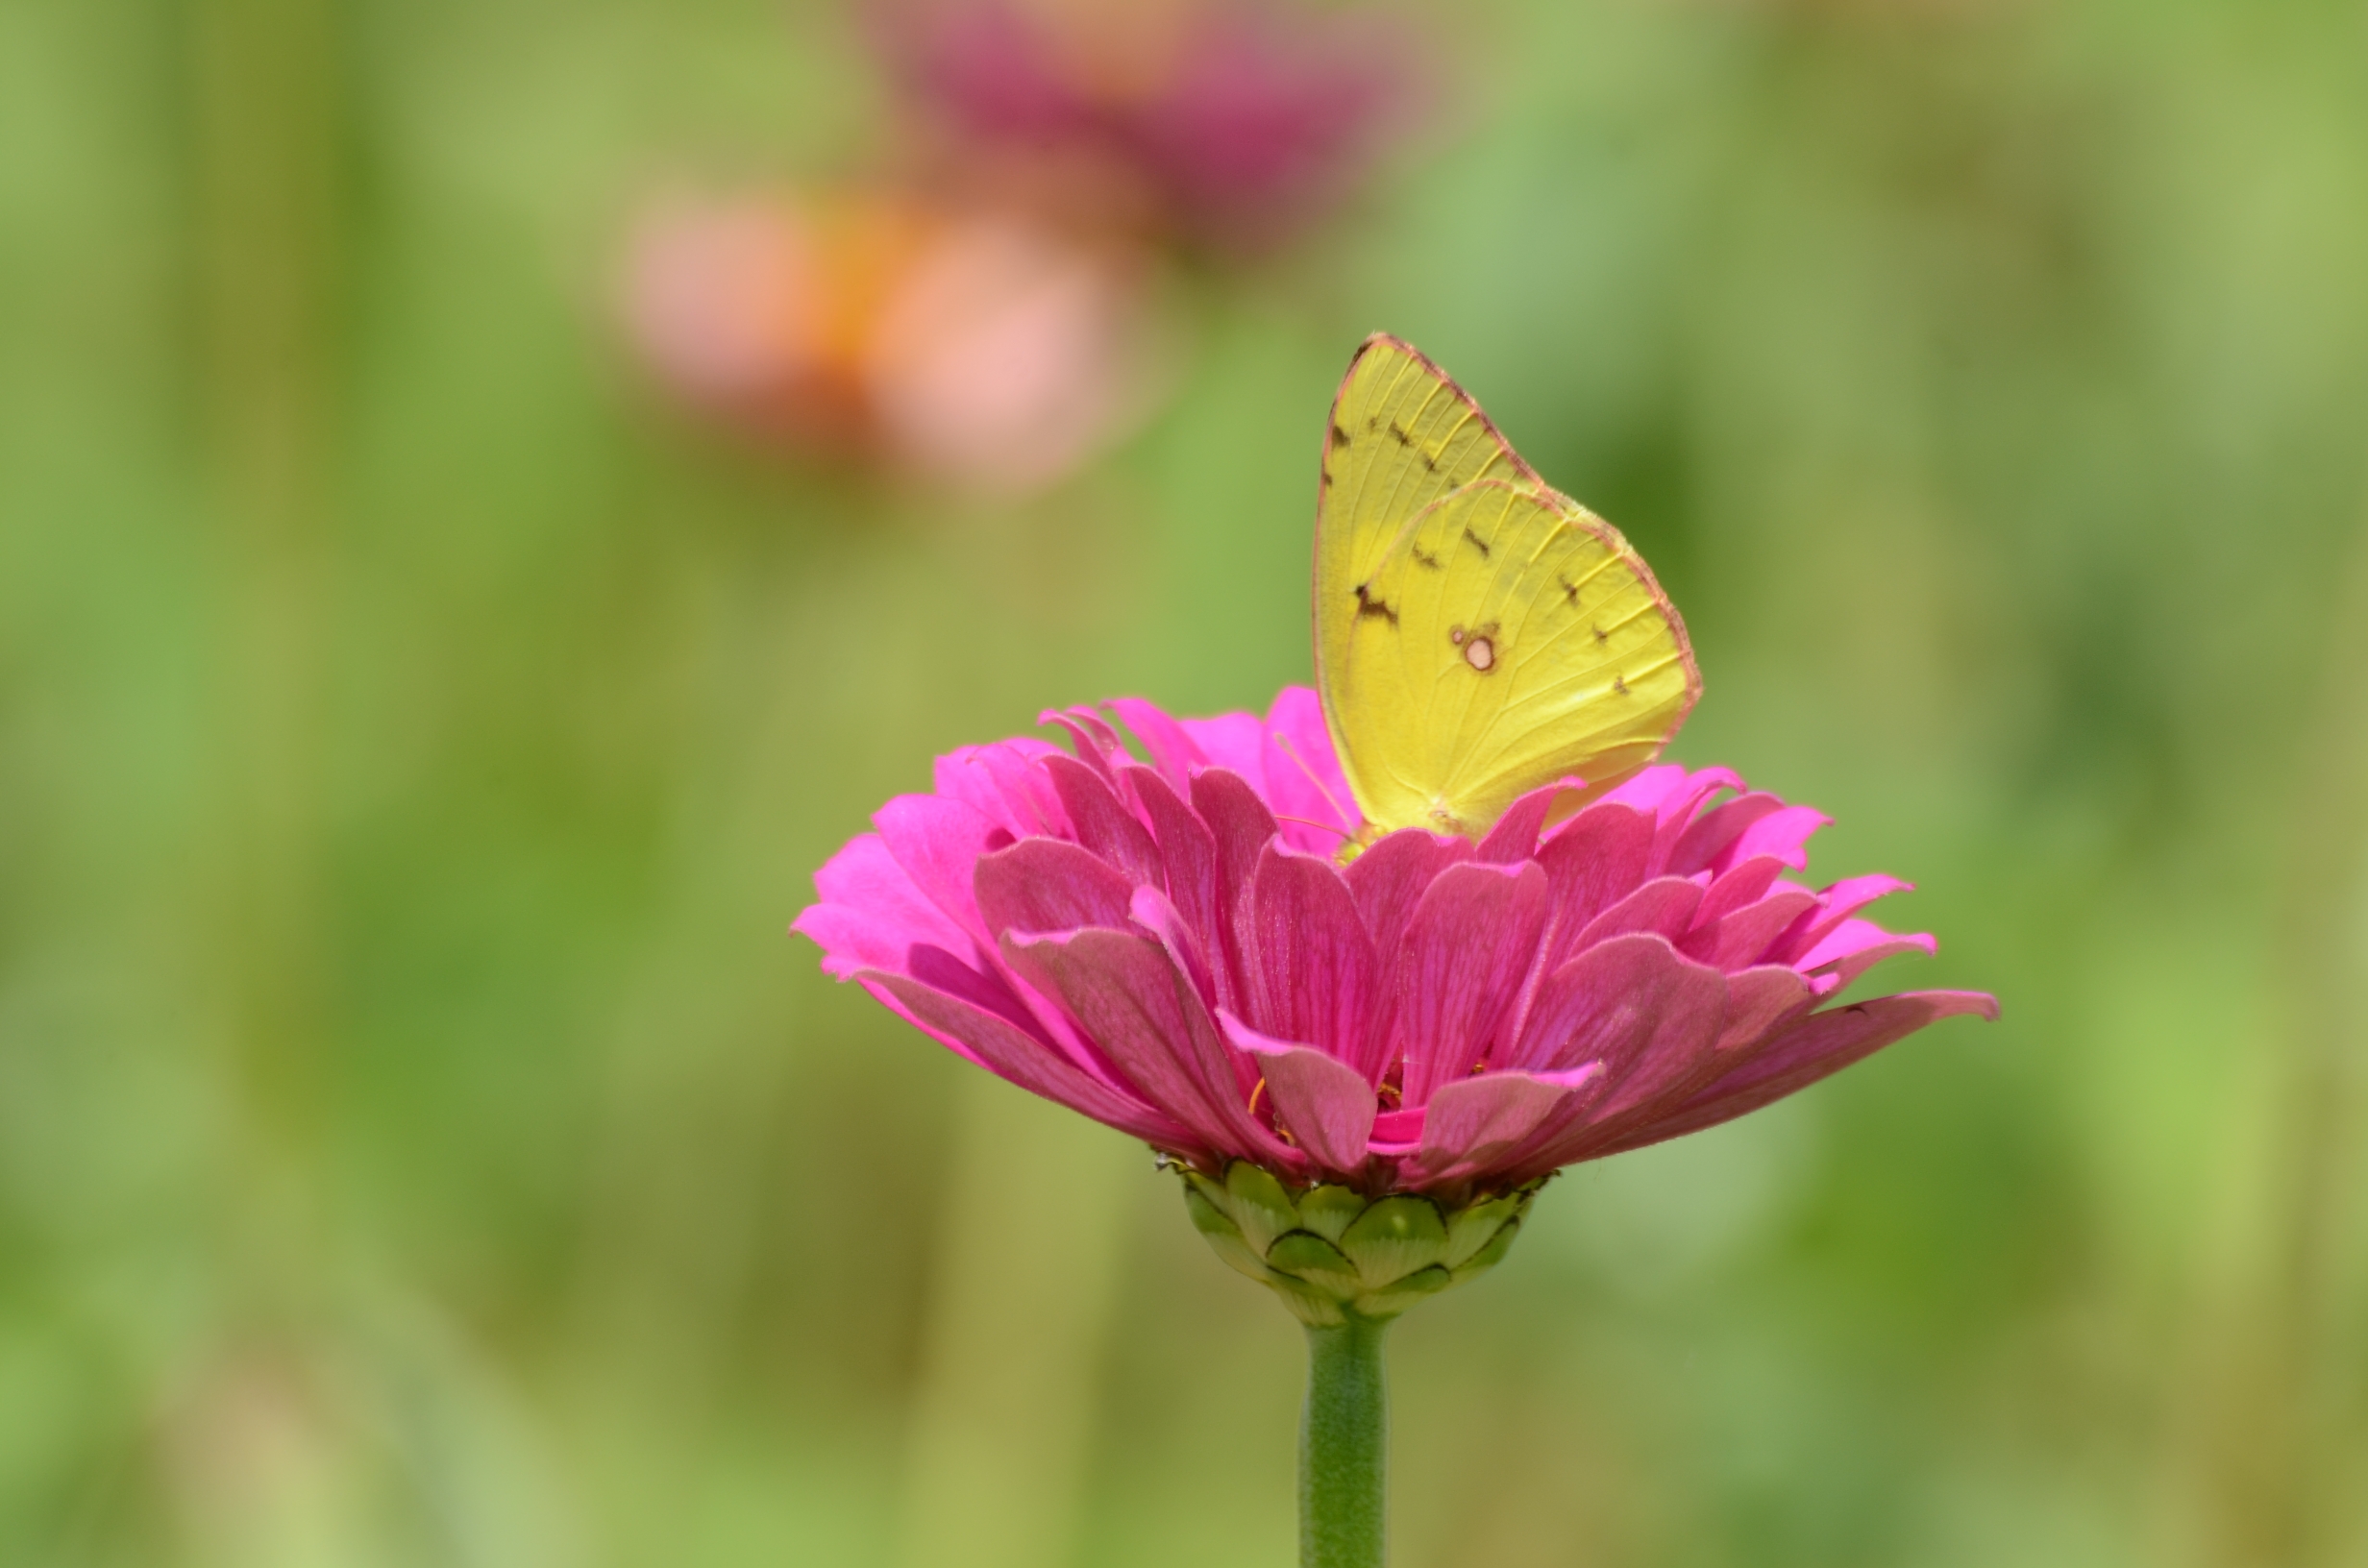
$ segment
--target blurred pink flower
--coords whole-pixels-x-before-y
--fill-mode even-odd
[[[1288,688],[1269,713],[1178,722],[1140,699],[1111,704],[1153,760],[1135,762],[1106,721],[1088,708],[1048,716],[1071,735],[1074,755],[1032,738],[958,750],[937,762],[934,793],[895,798],[816,875],[819,898],[793,925],[824,948],[824,964],[972,1063],[1214,1172],[1245,1160],[1293,1185],[1337,1179],[1371,1195],[1404,1189],[1452,1199],[1712,1126],[1790,1093],[1937,1019],[1997,1011],[1981,992],[1919,992],[1819,1009],[1878,960],[1936,945],[1859,919],[1862,907],[1905,884],[1872,875],[1813,891],[1790,880],[1822,816],[1745,788],[1731,772],[1657,766],[1549,829],[1559,787],[1527,795],[1479,842],[1403,829],[1342,866],[1335,851],[1359,826],[1313,691]]]
[[[1375,6],[1322,12],[1298,4],[1199,0],[1121,6],[1056,0],[882,0],[873,33],[924,116],[941,129],[946,158],[973,180],[1062,209],[1070,222],[1150,226],[1194,243],[1232,250],[1265,248],[1301,232],[1337,203],[1414,106],[1417,57],[1407,33]]]
[[[852,457],[983,489],[1024,490],[1059,478],[1118,434],[1145,405],[1149,371],[1147,278],[1143,259],[1114,246],[1086,244],[1019,216],[932,205],[911,195],[876,191],[678,204],[646,222],[629,258],[625,307],[631,333],[652,366],[683,397],[753,431],[813,452]]]

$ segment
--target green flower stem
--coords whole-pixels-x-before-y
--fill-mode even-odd
[[[1386,1560],[1387,1464],[1387,1403],[1382,1342],[1389,1323],[1349,1314],[1340,1325],[1308,1325],[1309,1377],[1301,1428],[1300,1482],[1300,1568],[1382,1568]]]

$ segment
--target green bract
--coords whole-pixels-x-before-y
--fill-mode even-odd
[[[1476,1277],[1505,1257],[1542,1181],[1450,1209],[1426,1196],[1400,1193],[1371,1200],[1346,1187],[1325,1184],[1295,1191],[1258,1165],[1235,1160],[1219,1178],[1179,1165],[1191,1220],[1228,1265],[1273,1289],[1295,1315],[1310,1325],[1330,1328],[1351,1320],[1387,1321],[1418,1300]]]

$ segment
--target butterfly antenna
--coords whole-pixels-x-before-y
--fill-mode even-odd
[[[1312,827],[1326,832],[1338,835],[1344,841],[1355,838],[1354,832],[1332,823],[1321,822],[1307,819],[1277,814],[1275,820]]]
[[[1299,769],[1339,818],[1345,821],[1355,815],[1344,809],[1320,777],[1299,754],[1288,736],[1279,730],[1272,730],[1270,735],[1279,747]],[[1333,831],[1342,831],[1344,838],[1354,836],[1349,831],[1327,828]],[[1307,825],[1328,826],[1320,823],[1312,823]]]

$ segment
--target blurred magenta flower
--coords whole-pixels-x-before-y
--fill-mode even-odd
[[[1370,5],[1343,10],[1245,0],[1179,0],[1119,6],[1069,0],[885,0],[874,8],[874,35],[923,120],[938,131],[940,156],[973,184],[996,186],[1063,209],[1073,222],[1147,225],[1175,239],[1223,250],[1262,249],[1291,239],[1326,214],[1407,118],[1417,97],[1417,49],[1396,16]]]
[[[793,926],[823,946],[826,966],[970,1061],[1220,1176],[1239,1160],[1292,1187],[1335,1183],[1366,1196],[1423,1192],[1451,1209],[1478,1194],[1522,1188],[1563,1167],[1713,1126],[1797,1090],[1940,1017],[1996,1010],[1981,992],[1912,992],[1819,1008],[1882,958],[1935,948],[1932,937],[1887,933],[1858,911],[1904,883],[1868,875],[1813,891],[1789,879],[1824,817],[1744,787],[1729,771],[1654,767],[1551,828],[1557,788],[1526,796],[1479,842],[1403,829],[1342,865],[1335,851],[1359,826],[1313,691],[1288,688],[1269,713],[1178,722],[1140,699],[1111,704],[1152,760],[1135,761],[1106,720],[1084,708],[1048,717],[1070,733],[1075,755],[1030,738],[955,751],[937,762],[934,793],[895,798],[817,874],[819,898]]]
[[[1059,479],[1121,432],[1147,404],[1152,359],[1146,260],[1121,245],[1084,242],[1022,216],[933,202],[904,191],[851,189],[828,194],[674,203],[644,223],[629,258],[624,307],[635,345],[667,384],[691,403],[752,432],[811,453],[842,457],[985,491],[1024,491]]]

